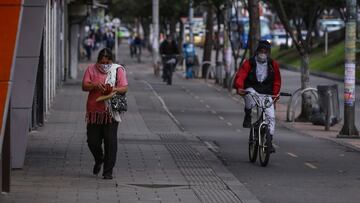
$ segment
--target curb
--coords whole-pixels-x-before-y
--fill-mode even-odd
[[[292,126],[285,121],[279,120],[277,118],[278,123],[283,127],[287,129],[295,132],[302,135],[311,137],[315,138],[320,139],[331,141],[342,146],[349,148],[356,151],[360,152],[360,147],[355,146],[352,144],[346,142],[342,140],[339,140],[335,138],[325,137],[319,137],[315,135],[310,134],[300,130],[299,129]],[[344,139],[349,139],[347,138],[341,138]]]

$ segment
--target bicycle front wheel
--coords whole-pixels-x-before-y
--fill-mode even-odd
[[[259,157],[260,165],[263,167],[267,166],[268,163],[270,158],[270,153],[268,149],[267,150],[266,142],[268,127],[267,125],[263,125],[261,128],[260,132],[261,134],[259,143]]]
[[[253,163],[255,162],[257,158],[258,148],[258,144],[254,130],[254,127],[251,127],[250,131],[248,147],[249,157],[249,161]]]

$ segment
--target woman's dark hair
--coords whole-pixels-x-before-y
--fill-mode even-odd
[[[113,61],[113,56],[112,52],[109,48],[105,48],[101,50],[98,55],[97,62],[100,62],[103,57],[105,57],[110,60]]]

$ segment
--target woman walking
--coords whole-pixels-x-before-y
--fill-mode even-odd
[[[120,65],[112,63],[113,57],[111,50],[106,47],[99,52],[96,64],[89,65],[85,72],[82,83],[82,90],[89,92],[86,107],[87,137],[87,141],[89,148],[95,159],[95,164],[93,168],[93,174],[97,175],[100,171],[103,164],[103,172],[102,174],[104,179],[112,179],[113,168],[115,164],[117,151],[117,131],[119,122],[121,122],[121,116],[119,112],[114,112],[111,107],[109,100],[96,101],[100,98],[114,93],[127,93],[127,82],[125,69]],[[102,144],[104,142],[104,149],[103,151]]]

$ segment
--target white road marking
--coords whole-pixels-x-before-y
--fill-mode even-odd
[[[219,117],[220,120],[224,120],[224,117],[220,116]]]
[[[216,153],[220,152],[219,151],[219,148],[210,142],[206,141],[204,141],[204,142],[207,147],[207,148]]]
[[[208,105],[206,105],[206,108],[210,108],[210,106]]]
[[[310,163],[306,162],[305,161],[305,165],[312,169],[316,169],[318,168],[314,165]]]
[[[287,153],[288,155],[295,158],[297,158],[299,157],[295,154],[288,152]]]
[[[214,110],[211,110],[212,115],[213,114],[217,114],[218,113]]]
[[[202,100],[198,100],[202,103],[204,103],[204,100],[200,99]]]
[[[276,144],[274,142],[273,145],[275,148],[279,148],[281,147]]]
[[[228,127],[229,126],[232,126],[232,123],[231,122],[227,122]]]
[[[180,123],[172,113],[171,113],[162,97],[158,94],[152,86],[151,84],[146,81],[142,81],[152,90],[153,93],[158,99],[162,105],[163,108],[175,123],[180,127],[181,125]]]
[[[239,133],[243,131],[240,129],[236,129],[236,132],[240,132]]]

